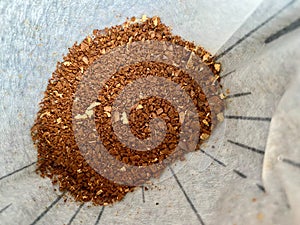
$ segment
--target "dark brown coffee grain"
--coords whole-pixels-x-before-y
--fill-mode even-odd
[[[96,126],[99,136],[106,149],[114,158],[127,164],[138,166],[145,166],[161,162],[168,157],[172,157],[170,163],[178,159],[184,159],[184,154],[195,150],[182,142],[176,155],[171,154],[177,146],[181,127],[180,115],[184,114],[184,109],[178,112],[168,101],[154,96],[143,99],[133,106],[127,121],[119,115],[112,117],[113,102],[124,87],[139,78],[153,76],[162,77],[178,84],[190,97],[197,107],[201,131],[198,148],[202,142],[209,138],[212,128],[216,125],[215,121],[222,121],[222,113],[224,106],[218,87],[214,84],[219,78],[220,64],[214,62],[209,53],[202,48],[171,34],[170,28],[162,24],[159,17],[145,18],[138,22],[134,17],[132,19],[119,26],[93,31],[93,36],[85,38],[80,44],[75,43],[61,62],[57,63],[57,67],[49,82],[34,125],[31,131],[33,140],[37,148],[38,154],[37,170],[42,177],[48,177],[52,179],[53,183],[59,185],[60,191],[67,191],[78,201],[91,201],[98,205],[107,205],[120,200],[129,192],[135,189],[131,186],[118,184],[103,177],[92,168],[82,155],[75,140],[73,129],[73,125],[79,121],[84,124],[85,115],[72,118],[72,109],[76,89],[89,67],[101,66],[94,62],[109,51],[117,47],[139,41],[153,40],[166,42],[182,46],[201,57],[203,63],[210,68],[212,73],[201,74],[203,82],[210,88],[212,94],[206,97],[200,86],[190,76],[174,66],[163,63],[151,62],[142,62],[120,68],[106,84],[106,88],[100,89],[94,111]],[[132,134],[141,139],[145,139],[150,136],[149,123],[151,119],[160,117],[167,126],[166,136],[160,144],[149,151],[137,151],[123,145],[115,135],[112,124],[122,131],[124,125],[129,124]],[[138,184],[142,184],[151,178],[159,176],[167,164],[144,174],[136,174],[140,179]],[[192,129],[195,125],[192,121],[189,125]],[[214,111],[210,107],[209,103],[214,105]]]

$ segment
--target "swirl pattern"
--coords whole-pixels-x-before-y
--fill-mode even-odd
[[[59,64],[50,81],[36,121],[31,133],[38,149],[38,164],[41,175],[51,177],[54,183],[59,182],[60,190],[67,190],[79,201],[92,201],[97,204],[107,204],[122,199],[126,193],[153,177],[158,177],[168,165],[179,159],[184,159],[185,154],[196,150],[210,135],[213,127],[218,123],[217,115],[222,112],[224,105],[220,96],[220,88],[218,84],[218,65],[211,60],[203,49],[172,35],[168,27],[160,23],[159,18],[155,17],[140,23],[127,23],[101,32],[96,30],[93,38],[88,37],[79,45],[71,48],[63,63]]]

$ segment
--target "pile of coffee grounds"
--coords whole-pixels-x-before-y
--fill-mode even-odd
[[[78,201],[86,202],[91,201],[97,205],[107,205],[120,200],[129,192],[134,190],[135,186],[140,185],[153,177],[158,177],[167,166],[179,159],[183,160],[186,153],[197,150],[202,143],[209,138],[212,130],[222,118],[222,112],[224,108],[223,97],[216,82],[219,80],[220,64],[213,61],[211,55],[201,47],[172,34],[170,28],[162,23],[159,17],[148,18],[144,17],[140,21],[134,17],[123,24],[102,30],[94,30],[92,36],[88,36],[79,44],[75,43],[69,50],[68,54],[63,57],[63,62],[59,62],[49,82],[34,124],[31,130],[32,138],[38,152],[37,172],[43,177],[49,177],[54,185],[58,185],[60,191],[67,191]],[[82,79],[89,74],[97,72],[97,68],[102,67],[98,60],[116,47],[130,45],[136,42],[146,42],[149,41],[158,41],[183,47],[201,59],[201,65],[205,65],[208,69],[199,74],[201,84],[188,74],[176,66],[161,62],[145,61],[120,67],[103,86],[99,92],[91,116],[94,120],[99,137],[106,149],[113,158],[126,164],[140,167],[158,163],[163,164],[141,174],[133,174],[138,180],[137,185],[126,185],[118,183],[101,175],[82,154],[76,141],[74,134],[77,124],[84,128],[85,119],[89,116],[79,114],[74,117],[72,112],[76,93]],[[154,77],[167,79],[179,85],[191,99],[198,112],[197,117],[198,125],[192,121],[187,125],[191,127],[200,125],[199,141],[196,148],[188,145],[189,139],[184,143],[179,143],[182,120],[185,110],[177,111],[169,101],[155,96],[144,98],[131,107],[128,118],[123,117],[122,111],[112,114],[114,102],[124,87],[141,78]],[[166,133],[162,142],[150,151],[137,151],[123,144],[121,140],[115,134],[116,129],[121,131],[129,124],[131,133],[142,141],[150,136],[149,122],[155,118],[161,118],[166,126]],[[79,128],[75,131],[85,133],[87,154],[95,154],[94,161],[97,161],[97,155],[93,146],[89,146],[89,139],[92,134],[82,132]],[[205,94],[202,89],[204,84],[209,91],[209,95]],[[112,64],[115,59],[111,59],[107,64]],[[83,110],[88,106],[82,105]],[[174,152],[177,146],[179,151]],[[171,94],[176,97],[176,92]],[[132,140],[126,140],[129,144]]]

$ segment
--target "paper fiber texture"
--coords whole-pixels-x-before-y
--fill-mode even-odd
[[[140,189],[129,195],[121,202],[109,207],[105,207],[99,224],[159,224],[200,224],[199,217],[206,224],[300,224],[299,191],[299,167],[287,163],[287,158],[299,163],[299,101],[299,89],[300,33],[297,29],[268,44],[264,43],[268,37],[288,25],[299,17],[299,0],[277,14],[290,1],[215,1],[179,0],[153,1],[149,0],[137,1],[113,0],[115,1],[75,0],[42,1],[0,0],[0,122],[0,178],[36,161],[37,156],[30,137],[30,130],[49,78],[54,70],[57,62],[62,60],[62,56],[75,41],[79,42],[94,30],[122,23],[126,17],[147,15],[152,16],[157,15],[161,17],[163,22],[172,27],[174,33],[203,46],[214,54],[223,52],[233,45],[237,46],[219,60],[222,64],[222,75],[229,73],[222,81],[223,86],[230,89],[230,94],[251,93],[241,97],[228,99],[226,115],[250,117],[272,117],[272,121],[262,121],[226,119],[220,128],[225,128],[225,133],[216,131],[209,143],[203,148],[207,154],[199,152],[177,174],[177,180],[173,177],[150,187],[144,194]],[[57,197],[49,180],[41,178],[35,174],[33,165],[0,181],[0,210],[10,205],[7,209],[0,214],[0,224],[31,224]],[[71,201],[65,203],[61,200],[41,218],[40,224],[68,224],[79,205]],[[89,207],[85,204],[71,224],[94,224],[101,212],[101,207]],[[254,153],[227,141],[229,140],[265,151],[265,155]],[[235,45],[241,38],[261,24],[265,24],[239,44]],[[207,159],[209,166],[203,171],[199,163]],[[266,193],[258,188],[257,184],[264,186]],[[213,161],[211,157],[217,158],[223,165]],[[242,172],[246,178],[237,175],[236,171]],[[273,17],[268,23],[264,22]]]

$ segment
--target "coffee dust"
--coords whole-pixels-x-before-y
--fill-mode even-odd
[[[112,117],[113,102],[124,87],[139,78],[153,76],[167,79],[178,84],[190,97],[197,108],[201,131],[197,150],[202,142],[208,139],[214,126],[217,124],[212,121],[221,121],[223,117],[222,112],[224,108],[223,97],[214,82],[219,81],[220,64],[213,61],[211,55],[201,47],[172,34],[170,28],[162,23],[159,17],[147,18],[144,15],[140,21],[134,17],[123,24],[102,30],[94,30],[92,36],[88,36],[79,44],[75,43],[69,50],[68,54],[63,57],[63,62],[58,62],[55,70],[50,79],[35,122],[31,130],[32,138],[37,149],[38,153],[37,172],[43,177],[49,177],[53,183],[58,185],[60,191],[67,191],[78,201],[84,202],[91,201],[97,205],[107,205],[120,200],[129,192],[133,191],[135,187],[116,183],[105,178],[95,171],[83,157],[75,140],[73,129],[73,125],[79,121],[83,124],[87,117],[94,116],[99,137],[109,153],[116,159],[125,163],[137,166],[145,166],[163,161],[172,154],[172,158],[171,163],[179,159],[184,160],[184,154],[196,150],[188,147],[188,140],[184,143],[178,142],[184,110],[178,111],[166,100],[154,96],[142,99],[132,107],[129,115],[125,115],[121,112]],[[206,96],[197,82],[184,72],[173,65],[154,62],[141,62],[136,64],[124,66],[118,70],[99,92],[97,99],[90,114],[83,114],[72,117],[72,109],[76,89],[90,67],[102,66],[94,64],[100,57],[116,47],[130,44],[139,41],[153,41],[164,42],[182,46],[201,58],[203,63],[210,69],[210,73],[201,73],[202,81],[210,88],[212,95]],[[132,134],[141,139],[147,139],[150,134],[149,123],[151,119],[160,117],[166,125],[166,135],[161,144],[149,151],[137,151],[123,145],[114,133],[113,125],[121,130],[129,124]],[[135,174],[141,178],[139,185],[154,177],[158,177],[168,164],[164,164],[156,170],[141,174]],[[179,143],[179,151],[175,155],[173,153]],[[188,125],[192,128],[196,125],[192,122]],[[215,107],[212,112],[209,103]]]

